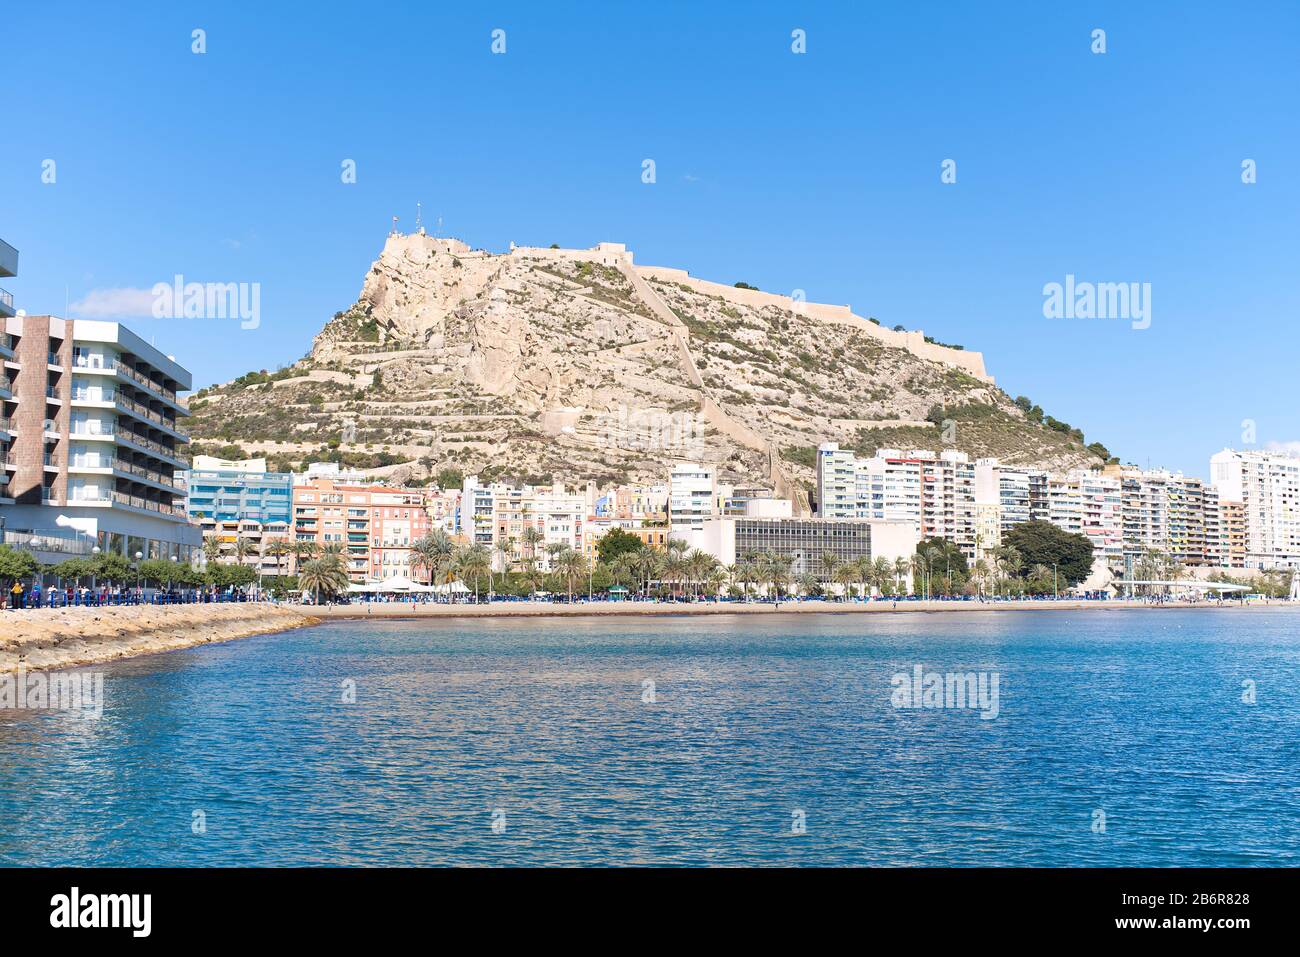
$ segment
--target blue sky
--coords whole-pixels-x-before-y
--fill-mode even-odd
[[[410,230],[420,200],[427,224],[495,252],[517,244],[626,242],[641,263],[680,266],[701,277],[825,300],[983,352],[989,369],[1012,395],[1025,394],[1126,460],[1206,475],[1210,453],[1242,444],[1242,420],[1255,421],[1258,445],[1299,441],[1295,326],[1300,315],[1299,4],[1110,3],[752,4],[644,4],[64,3],[17,0],[1,11],[8,89],[0,132],[0,236],[21,250],[20,276],[2,281],[22,309],[59,314],[99,290],[145,288],[180,273],[189,281],[261,283],[261,326],[242,331],[234,321],[122,318],[194,371],[196,386],[300,358],[324,320],[352,303],[395,215]],[[1151,282],[1152,326],[1140,331],[1124,320],[1045,319],[1042,287],[1069,275],[1097,282]],[[957,161],[957,183],[940,183],[942,160]],[[506,30],[506,54],[491,54],[491,30]],[[1242,160],[1257,161],[1258,183],[1241,183]],[[356,160],[357,183],[340,182],[342,160]],[[207,53],[191,53],[193,29],[207,31]],[[806,30],[807,53],[791,53],[793,29]],[[641,183],[644,158],[656,160],[657,183]],[[1106,54],[1090,52],[1095,28],[1106,30]],[[44,160],[56,161],[56,182],[41,183]]]

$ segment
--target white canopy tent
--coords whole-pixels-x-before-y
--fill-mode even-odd
[[[349,585],[348,593],[390,594],[428,593],[439,592],[443,586],[429,586],[414,581],[404,576],[394,576],[380,581]]]
[[[457,580],[446,584],[435,586],[425,589],[441,594],[452,594],[461,595],[469,593],[471,590],[462,582]]]

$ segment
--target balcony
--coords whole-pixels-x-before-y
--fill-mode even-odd
[[[114,490],[111,494],[111,500],[113,504],[158,514],[167,517],[186,521],[187,517],[183,507],[154,501],[143,497]]]
[[[14,307],[12,294],[0,287],[0,317],[6,318],[15,316],[16,312]]]
[[[170,461],[181,462],[177,455],[176,450],[118,425],[114,427],[112,434],[119,440],[128,442],[140,448],[144,449]],[[182,462],[180,467],[185,467]]]
[[[172,403],[176,403],[176,394],[173,390],[137,371],[119,360],[95,355],[75,355],[73,359],[72,368],[93,371],[111,371],[139,386],[158,395]]]
[[[114,404],[116,393],[111,390],[95,390],[83,388],[74,388],[71,396],[72,402],[85,403]]]
[[[0,276],[5,276],[12,277],[17,275],[18,265],[18,252],[13,246],[0,239]]]
[[[174,419],[169,419],[118,392],[113,399],[118,409],[129,412],[139,417],[151,422],[160,427],[179,434]]]

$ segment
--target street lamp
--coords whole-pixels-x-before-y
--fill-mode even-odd
[[[140,602],[142,598],[141,579],[141,574],[140,563],[143,558],[143,554],[141,551],[137,551],[134,556],[136,560],[137,582],[137,602]]]
[[[1052,566],[1053,567],[1054,581],[1054,600],[1059,600],[1058,588],[1057,563],[1054,562]]]

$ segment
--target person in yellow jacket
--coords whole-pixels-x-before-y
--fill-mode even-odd
[[[15,609],[20,609],[24,607],[24,588],[22,584],[19,580],[15,580],[11,589],[11,607]]]

